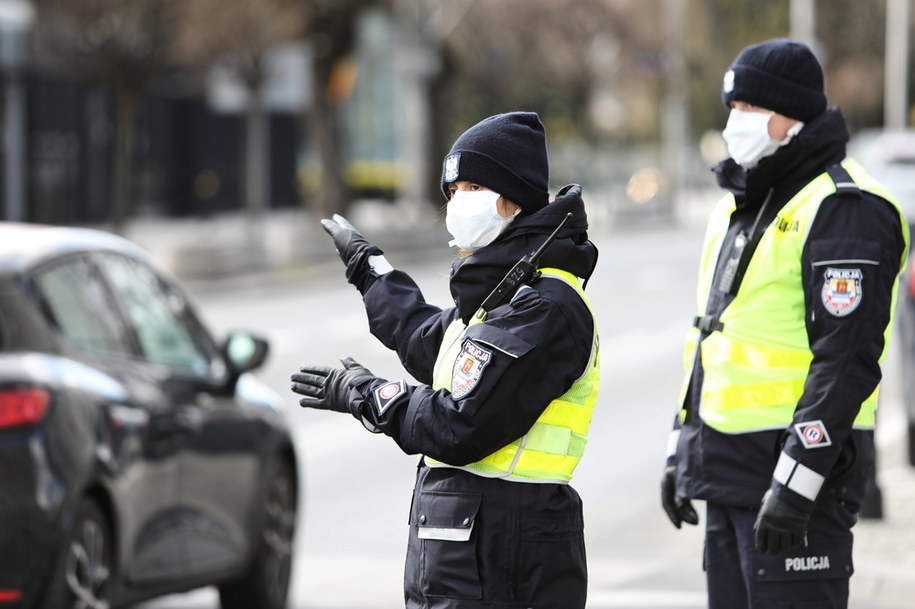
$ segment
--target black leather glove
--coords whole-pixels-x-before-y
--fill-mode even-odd
[[[341,359],[344,369],[310,365],[302,366],[299,372],[290,376],[293,383],[291,387],[292,391],[304,396],[299,402],[302,407],[314,408],[346,413],[351,412],[347,398],[347,393],[353,381],[363,377],[369,377],[374,376],[370,371],[351,358]]]
[[[661,500],[662,506],[668,517],[676,528],[680,529],[683,522],[692,525],[697,525],[699,521],[699,516],[688,499],[676,495],[676,467],[673,465],[667,465],[664,471],[661,484]]]
[[[371,245],[353,225],[342,216],[338,214],[334,214],[332,219],[321,219],[322,228],[332,237],[336,249],[344,264],[348,266],[351,260],[363,250]]]
[[[332,237],[336,250],[346,267],[346,277],[348,281],[362,291],[368,278],[367,263],[368,256],[383,254],[382,250],[376,246],[370,244],[358,230],[342,216],[335,213],[332,219],[322,219],[321,224],[325,231]]]
[[[802,543],[806,543],[806,534],[810,513],[793,505],[782,499],[770,489],[764,495],[756,522],[754,526],[756,548],[763,553],[777,554]]]

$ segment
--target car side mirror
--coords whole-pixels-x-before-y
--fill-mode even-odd
[[[232,377],[236,379],[242,374],[262,366],[266,359],[269,351],[269,343],[264,339],[243,331],[234,331],[229,333],[223,345],[222,352]]]

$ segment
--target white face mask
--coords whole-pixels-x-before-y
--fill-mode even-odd
[[[769,122],[774,113],[752,112],[732,109],[726,126],[722,133],[727,145],[729,153],[736,163],[747,169],[755,168],[760,160],[771,155],[780,147],[790,142],[793,137],[802,129],[804,123],[798,123],[790,128],[786,137],[783,141],[774,140],[769,136],[768,127]]]
[[[501,195],[492,191],[458,191],[454,192],[447,205],[446,216],[446,226],[449,232],[455,238],[450,243],[470,252],[474,252],[492,242],[511,222],[522,211],[518,209],[511,217],[503,217],[498,213],[497,202]]]

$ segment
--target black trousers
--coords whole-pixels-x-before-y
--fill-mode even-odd
[[[809,524],[806,546],[798,546],[778,555],[762,554],[755,549],[753,526],[759,509],[707,504],[706,533],[704,558],[710,609],[847,609],[849,580],[853,572],[852,553],[853,538],[851,530],[857,519],[856,513],[840,501],[826,499],[817,502]]]
[[[587,590],[587,575],[581,501],[576,491],[568,485],[513,482],[482,477],[454,468],[431,468],[420,465],[411,510],[405,573],[405,602],[408,609],[584,609]]]

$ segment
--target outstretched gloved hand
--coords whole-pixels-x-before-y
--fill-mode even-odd
[[[661,500],[662,506],[668,517],[676,528],[680,529],[683,522],[692,525],[697,525],[699,521],[698,515],[689,500],[676,494],[676,469],[674,465],[666,466],[662,477],[661,488]]]
[[[332,237],[336,249],[344,264],[348,266],[352,259],[370,245],[360,232],[347,220],[342,216],[338,214],[334,214],[332,219],[321,219],[322,228]]]
[[[293,383],[291,387],[292,391],[303,396],[299,402],[302,407],[314,408],[346,413],[351,412],[347,397],[347,393],[352,383],[359,378],[374,376],[370,371],[348,356],[341,360],[344,368],[332,368],[323,366],[307,365],[302,366],[299,372],[292,374],[291,379]]]
[[[321,219],[322,228],[332,237],[336,249],[341,259],[346,266],[345,274],[348,281],[362,291],[366,288],[369,275],[368,268],[369,256],[382,256],[382,250],[376,246],[369,243],[364,237],[352,224],[339,214],[334,214],[332,219]],[[384,261],[384,268],[388,269],[389,265]]]
[[[756,548],[762,552],[773,554],[777,554],[806,541],[806,533],[810,516],[809,512],[795,506],[782,499],[770,489],[764,495],[758,516],[754,526]]]

